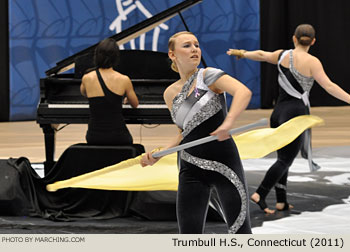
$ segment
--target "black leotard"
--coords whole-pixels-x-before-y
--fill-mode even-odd
[[[98,69],[96,71],[99,81],[104,93],[104,96],[94,97],[88,98],[89,102],[90,110],[90,116],[86,138],[88,144],[97,145],[123,145],[132,144],[133,142],[132,136],[126,126],[122,112],[122,103],[123,97],[114,93],[108,89],[103,80]]]
[[[184,150],[179,153],[180,158],[179,163],[180,168],[178,192],[177,197],[177,215],[180,233],[203,233],[210,196],[212,190],[216,190],[224,215],[228,228],[228,233],[251,233],[247,195],[247,191],[244,174],[240,158],[235,143],[230,139],[225,141],[214,141]],[[226,106],[223,100],[223,95],[216,94],[208,88],[213,82],[224,74],[221,70],[210,68],[206,71],[205,79],[203,80],[203,69],[201,69],[188,80],[184,85],[180,93],[175,97],[171,114],[174,121],[183,131],[183,143],[207,136],[221,125],[225,118]],[[188,93],[195,78],[197,78],[196,89],[189,97]]]
[[[287,203],[286,195],[286,191],[288,171],[294,160],[301,148],[303,143],[303,135],[301,135],[286,146],[277,151],[278,156],[276,162],[270,167],[256,192],[260,195],[260,199],[264,200],[273,186],[275,187],[277,202],[283,203]],[[276,128],[285,122],[297,116],[309,114],[309,108],[303,101],[290,95],[280,86],[279,91],[279,96],[270,119],[270,124],[272,128]],[[291,84],[298,92],[302,93],[306,91],[308,92],[311,90],[314,80],[312,77],[303,76],[303,75],[297,72],[293,65],[293,55],[291,49],[289,52],[289,68],[286,68],[281,65],[279,66]]]

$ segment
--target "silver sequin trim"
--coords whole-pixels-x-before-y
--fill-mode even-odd
[[[294,68],[293,61],[293,54],[291,50],[289,60],[290,58],[290,65],[289,69],[293,76],[295,78],[302,88],[304,92],[310,92],[314,82],[314,78],[312,77],[305,76],[300,73]]]
[[[247,212],[247,195],[245,189],[245,187],[238,177],[230,168],[223,164],[219,162],[210,160],[202,159],[194,156],[190,154],[185,151],[181,151],[181,158],[185,161],[206,170],[209,170],[218,172],[227,178],[235,186],[238,191],[241,198],[241,210],[237,218],[233,224],[229,228],[228,233],[232,234],[236,233],[243,224],[246,218]]]
[[[183,132],[183,137],[187,136],[192,130],[203,122],[211,117],[217,113],[222,109],[222,106],[220,102],[220,97],[217,93],[213,98],[208,101],[193,117],[186,125],[186,127]]]
[[[170,113],[173,121],[176,125],[176,115],[180,107],[186,98],[188,91],[189,91],[194,80],[197,76],[198,75],[198,71],[192,75],[185,83],[182,89],[179,94],[178,94],[174,97],[173,102],[172,109]]]

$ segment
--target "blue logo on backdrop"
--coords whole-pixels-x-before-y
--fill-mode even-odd
[[[175,5],[183,1],[177,0],[154,1],[150,0],[73,0],[52,1],[42,0],[9,0],[10,37],[10,120],[30,120],[35,119],[40,93],[39,79],[45,77],[45,71],[55,66],[60,61],[104,39]],[[253,91],[253,97],[249,108],[260,108],[260,65],[256,62],[244,60],[244,64],[236,64],[234,59],[226,55],[226,49],[231,48],[244,48],[250,50],[258,49],[260,45],[259,38],[259,0],[202,0],[204,1],[182,13],[190,31],[198,37],[201,47],[204,60],[208,66],[220,68],[241,81]],[[149,50],[166,52],[168,39],[172,34],[185,29],[179,16],[175,17],[157,27],[151,31],[125,44],[120,48],[142,50]]]

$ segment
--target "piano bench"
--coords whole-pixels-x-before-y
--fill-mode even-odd
[[[112,146],[95,145],[91,145],[84,143],[80,143],[69,146],[60,157],[54,166],[49,170],[45,168],[45,175],[53,176],[55,177],[60,173],[59,177],[62,179],[67,179],[71,177],[76,176],[112,165],[118,163],[127,159],[135,157],[145,152],[144,145],[139,144]]]

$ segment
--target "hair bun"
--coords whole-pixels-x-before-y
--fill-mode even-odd
[[[302,45],[307,46],[311,44],[312,40],[313,39],[308,36],[301,36],[298,40],[298,42]]]

